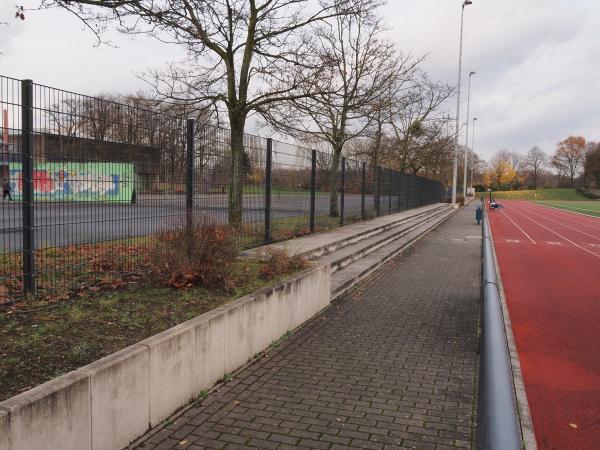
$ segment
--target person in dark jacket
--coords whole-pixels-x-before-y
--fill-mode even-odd
[[[4,178],[2,183],[3,191],[3,202],[8,196],[9,201],[12,201],[13,200],[10,192],[10,181],[8,178]]]

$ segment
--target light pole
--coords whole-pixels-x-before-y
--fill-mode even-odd
[[[470,185],[472,189],[473,188],[473,184],[474,164],[474,151],[475,131],[475,122],[477,121],[477,117],[473,117],[472,134],[471,155],[471,181]]]
[[[467,183],[468,163],[469,147],[468,149],[469,137],[469,126],[470,104],[470,95],[471,81],[471,77],[477,73],[472,70],[469,74],[468,91],[467,109],[466,124],[466,135],[465,146],[464,167],[463,190],[463,196],[466,200],[467,192]]]
[[[463,34],[464,12],[464,7],[472,4],[472,0],[464,0],[462,5],[459,48],[459,60],[458,75],[457,98],[456,128],[455,133],[455,151],[453,169],[452,201],[453,206],[456,207],[457,174],[458,166],[458,141],[459,133],[460,97],[462,62],[462,40]]]

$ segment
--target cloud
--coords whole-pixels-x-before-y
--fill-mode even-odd
[[[600,39],[597,31],[600,27],[600,4],[586,0],[533,0],[518,3],[499,0],[474,0],[472,6],[465,8],[465,23],[463,65],[463,83],[471,69],[478,73],[473,79],[471,113],[478,117],[476,150],[487,156],[504,146],[523,152],[536,143],[542,145],[549,152],[553,151],[555,143],[572,133],[582,134],[590,139],[598,139],[597,125],[600,121],[596,107],[600,100],[600,93],[596,74],[600,68]],[[437,79],[456,84],[461,1],[421,0],[417,2],[390,1],[385,16],[392,27],[389,34],[401,48],[411,48],[418,53],[430,53],[425,66]],[[465,120],[466,92],[463,84],[462,122]],[[448,105],[451,115],[455,114],[454,105]]]
[[[477,72],[472,85],[471,115],[477,116],[476,149],[486,157],[503,147],[525,152],[533,144],[540,144],[548,153],[553,151],[555,143],[571,134],[580,134],[589,139],[600,140],[600,83],[597,75],[600,71],[600,3],[596,0],[531,0],[516,2],[501,0],[473,0],[473,5],[465,8],[465,22],[463,80],[471,69]],[[26,22],[15,21],[12,2],[0,0],[0,22],[8,20],[10,27],[0,26],[0,73],[18,78],[32,78],[37,82],[91,95],[103,92],[131,93],[145,86],[134,74],[184,58],[184,51],[176,46],[163,44],[149,38],[131,38],[113,31],[108,38],[119,47],[94,47],[94,37],[76,18],[62,10],[28,12]],[[416,55],[429,54],[424,66],[436,80],[456,84],[461,0],[389,0],[383,12],[389,27],[389,35],[401,49]],[[20,0],[26,8],[38,6],[40,0]],[[463,89],[462,121],[466,120],[466,93]],[[447,109],[453,116],[456,108],[450,101]]]
[[[0,54],[4,54],[8,51],[12,50],[15,41],[23,31],[23,22],[14,18],[16,12],[15,5],[11,2],[4,1],[0,3]],[[0,55],[0,63],[2,60],[2,55]]]

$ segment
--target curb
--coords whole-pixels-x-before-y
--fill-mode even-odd
[[[501,304],[505,330],[511,363],[513,376],[513,383],[517,404],[519,419],[521,430],[523,447],[527,450],[537,450],[537,444],[527,398],[525,386],[519,358],[516,343],[512,329],[512,325],[509,313],[499,265],[498,263],[493,236],[492,228],[490,225],[489,229],[490,239],[492,246],[494,263],[496,271],[499,291],[501,300]]]

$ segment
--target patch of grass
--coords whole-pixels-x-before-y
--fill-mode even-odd
[[[208,397],[209,393],[209,390],[207,389],[203,389],[198,395],[197,400],[202,400]]]
[[[278,347],[282,343],[293,335],[293,332],[288,330],[279,338],[271,343],[269,347],[271,349]]]
[[[491,195],[497,199],[533,200],[585,200],[587,199],[574,189],[568,188],[555,188],[553,189],[523,190],[511,191],[493,191]],[[489,199],[489,193],[483,192],[478,194],[480,199],[482,195]]]
[[[129,346],[144,339],[273,283],[283,277],[268,281],[261,278],[261,268],[264,263],[256,260],[241,260],[236,262],[235,270],[243,275],[231,289],[210,289],[196,286],[185,289],[147,282],[128,281],[121,288],[105,291],[86,291],[86,295],[66,300],[31,300],[0,311],[0,401]]]
[[[225,373],[221,381],[226,383],[233,380],[233,375],[230,373]]]
[[[568,211],[584,214],[595,217],[600,217],[600,200],[586,200],[584,201],[538,201],[537,203],[561,209]]]

